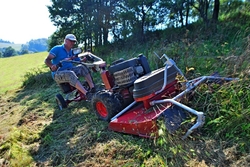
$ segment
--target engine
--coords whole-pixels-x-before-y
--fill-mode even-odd
[[[120,60],[117,62],[112,63],[108,70],[110,75],[113,76],[115,86],[117,86],[121,88],[126,88],[132,86],[135,80],[151,71],[149,65],[145,56],[141,55],[140,54],[137,58],[133,58],[125,61],[124,60]]]
[[[133,97],[133,93],[134,83],[137,79],[146,74],[150,72],[151,72],[148,62],[145,56],[141,55],[140,54],[137,58],[133,58],[128,60],[125,60],[121,59],[114,62],[111,65],[108,69],[109,75],[111,76],[113,85],[112,88],[113,93],[120,99],[122,105],[125,106],[129,104],[134,100]]]

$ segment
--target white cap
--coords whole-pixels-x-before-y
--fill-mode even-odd
[[[77,41],[76,37],[74,37],[76,36],[72,34],[68,34],[65,36],[65,40],[66,39],[73,41]]]

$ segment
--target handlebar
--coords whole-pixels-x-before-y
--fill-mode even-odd
[[[101,69],[105,69],[106,65],[106,62],[104,61],[100,58],[89,52],[84,52],[86,53],[83,53],[68,59],[62,60],[56,65],[57,67],[57,71],[62,67],[62,63],[64,62],[68,62],[72,63],[85,65],[87,67],[93,70],[94,71],[100,71]],[[82,61],[78,61],[72,60],[76,58],[77,58],[78,56],[81,60]],[[83,61],[88,61],[86,62],[81,62]],[[89,62],[91,63],[86,63]]]
[[[99,61],[103,61],[101,58],[95,55],[90,52],[85,52],[80,54],[77,56],[81,59],[82,59],[86,58],[88,62],[89,61],[92,62],[97,61],[95,62]]]

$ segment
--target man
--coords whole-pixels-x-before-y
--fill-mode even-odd
[[[90,93],[83,87],[81,83],[78,79],[78,77],[83,76],[89,85],[90,89],[90,90],[94,90],[94,84],[91,76],[87,67],[83,65],[74,66],[71,62],[62,62],[62,66],[58,70],[57,64],[58,64],[63,60],[76,60],[80,61],[80,59],[79,58],[75,58],[72,52],[72,49],[77,41],[75,35],[71,34],[67,34],[65,37],[63,45],[58,45],[53,47],[50,51],[46,59],[45,60],[45,64],[51,69],[53,78],[58,84],[63,83],[68,83],[72,86],[74,87],[87,96],[88,99],[91,100],[91,93]]]

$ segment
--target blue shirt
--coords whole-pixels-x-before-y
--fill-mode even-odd
[[[70,57],[74,56],[72,52],[72,48],[68,53],[67,51],[64,46],[65,45],[56,45],[58,46],[54,46],[50,51],[50,55],[51,54],[55,57],[52,60],[52,64],[56,65],[60,63],[60,61]],[[60,71],[70,69],[74,66],[71,62],[62,62],[62,67],[60,67],[58,71]],[[52,76],[54,79],[54,76],[55,72],[52,72]],[[77,61],[81,60],[78,58],[73,59]]]

